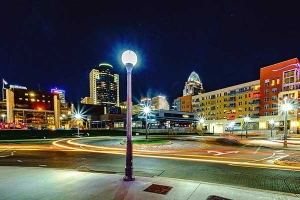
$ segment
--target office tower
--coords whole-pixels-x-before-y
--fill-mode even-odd
[[[183,96],[190,95],[194,96],[199,94],[204,93],[204,91],[203,86],[197,73],[193,71],[190,75],[187,82],[186,81],[185,86],[183,90]]]
[[[119,75],[114,72],[113,70],[113,66],[107,63],[102,63],[98,65],[100,66],[94,68],[90,73],[90,95],[92,104],[95,104],[104,105],[106,109],[106,113],[113,113],[114,107],[119,105]]]
[[[51,93],[59,95],[58,96],[58,98],[62,104],[65,104],[66,103],[65,94],[65,90],[60,90],[62,89],[53,88],[55,89],[51,89]]]

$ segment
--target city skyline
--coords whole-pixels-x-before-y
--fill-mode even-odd
[[[125,49],[132,49],[138,54],[138,63],[132,73],[133,93],[133,99],[135,103],[143,97],[153,97],[160,94],[166,96],[170,104],[178,97],[182,95],[182,91],[191,72],[195,71],[199,76],[206,92],[259,79],[259,69],[286,60],[299,57],[297,47],[300,43],[299,35],[300,30],[297,24],[297,17],[296,6],[272,4],[272,9],[269,4],[256,1],[245,3],[235,3],[226,1],[188,4],[162,3],[158,6],[148,3],[143,5],[137,4],[130,9],[127,5],[95,2],[87,4],[81,1],[43,2],[27,1],[29,2],[18,2],[19,6],[15,6],[13,2],[5,2],[0,15],[4,29],[0,34],[0,41],[3,47],[0,51],[0,65],[3,72],[2,77],[10,84],[17,84],[25,86],[29,89],[48,91],[55,87],[65,90],[67,101],[79,102],[83,97],[89,96],[89,73],[92,68],[103,62],[110,63],[120,76],[120,101],[126,101],[126,71],[119,58]]]

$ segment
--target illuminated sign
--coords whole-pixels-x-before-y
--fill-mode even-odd
[[[10,89],[15,88],[19,89],[23,89],[27,90],[27,88],[23,86],[15,85],[10,85]]]

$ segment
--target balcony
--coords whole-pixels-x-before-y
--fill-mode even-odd
[[[254,90],[251,88],[249,89],[240,89],[235,93],[238,94],[248,92],[250,92]]]
[[[235,104],[231,104],[227,107],[230,108],[235,108],[237,106]]]
[[[227,102],[235,102],[236,100],[236,98],[234,97],[232,97],[228,99]]]
[[[260,104],[260,101],[258,100],[254,100],[256,101],[249,102],[249,104],[254,105]]]
[[[229,96],[233,96],[236,95],[236,91],[230,91],[227,95]]]

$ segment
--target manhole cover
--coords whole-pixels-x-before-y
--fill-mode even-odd
[[[145,191],[159,194],[163,194],[165,195],[173,188],[169,186],[168,186],[153,184],[151,185],[143,191]]]
[[[232,200],[227,198],[226,198],[214,195],[211,195],[207,197],[206,200]]]

